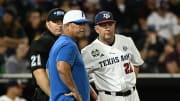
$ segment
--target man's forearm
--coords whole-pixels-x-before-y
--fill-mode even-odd
[[[72,77],[71,70],[71,69],[70,65],[64,62],[58,62],[57,65],[58,71],[61,79],[65,84],[71,91],[71,92],[75,93],[79,93],[78,92],[77,88]]]
[[[33,76],[34,74],[37,83],[42,90],[49,96],[50,96],[50,92],[49,79],[45,69],[38,69],[34,71],[33,72]]]
[[[139,66],[134,66],[134,69],[136,76],[137,77],[139,73]]]
[[[6,41],[3,40],[3,38],[0,38],[0,46],[9,47],[10,48],[14,48],[16,46],[14,44],[10,44]]]
[[[28,39],[26,38],[17,39],[13,38],[5,37],[7,38],[3,38],[2,42],[0,43],[7,47],[12,48],[16,48],[18,45],[19,44],[21,43],[28,44]]]
[[[28,38],[11,38],[7,37],[9,38],[5,38],[6,42],[10,44],[15,44],[16,45],[21,43],[28,44]]]

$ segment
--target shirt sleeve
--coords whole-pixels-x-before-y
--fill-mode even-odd
[[[45,66],[47,59],[48,53],[47,55],[44,51],[43,53],[43,49],[38,49],[43,46],[39,46],[40,44],[39,45],[36,41],[35,43],[32,43],[30,50],[30,55],[29,59],[30,57],[30,62],[31,70],[33,71],[37,69],[41,68],[45,69],[46,66]]]
[[[134,43],[132,39],[130,38],[131,51],[132,57],[131,58],[131,62],[132,62],[134,66],[139,66],[143,64],[144,62],[142,59],[140,54]]]
[[[42,37],[38,40],[34,40],[31,45],[30,50],[30,55],[29,59],[30,57],[30,63],[32,64],[30,64],[32,71],[33,71],[40,68],[42,69],[46,69],[46,63],[49,55],[49,51],[50,51],[52,44],[53,46],[54,41],[52,37],[47,35]]]
[[[171,13],[170,20],[171,18],[171,22],[172,34],[174,35],[178,35],[180,32],[180,24],[179,26],[178,21],[176,17],[177,16],[175,16],[172,14]]]
[[[16,62],[15,64],[13,60],[12,62],[12,58],[9,58],[6,63],[6,72],[9,73],[16,73],[17,70],[14,68],[12,67],[16,66]]]
[[[62,45],[64,46],[60,48],[58,52],[57,59],[56,57],[56,62],[61,61],[67,62],[68,63],[72,66],[74,64],[76,56],[77,56],[78,52],[78,49],[77,51],[76,47],[71,44],[64,44],[66,45]]]
[[[147,19],[147,25],[155,25],[156,21],[154,15],[155,15],[154,11]]]

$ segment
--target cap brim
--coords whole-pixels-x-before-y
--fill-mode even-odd
[[[79,20],[73,21],[71,22],[78,23],[88,23],[90,21],[86,19],[81,19]]]
[[[54,21],[52,22],[58,21],[62,21],[63,20],[63,16],[61,17],[57,17],[49,19],[47,20],[50,21]]]
[[[110,22],[115,22],[115,20],[102,20],[104,21],[97,22],[96,25],[99,24]]]

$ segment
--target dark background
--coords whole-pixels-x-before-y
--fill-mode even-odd
[[[180,101],[180,78],[170,78],[172,77],[164,78],[150,78],[152,77],[145,78],[142,77],[138,78],[136,87],[137,87],[140,98],[141,101]],[[33,84],[32,79],[26,79],[24,83],[26,84],[26,88],[24,90],[23,97],[27,98],[29,100],[27,101],[31,101],[31,98],[33,94],[34,89],[33,88]],[[4,79],[0,78],[0,95],[4,94],[5,93],[6,83],[6,79]]]

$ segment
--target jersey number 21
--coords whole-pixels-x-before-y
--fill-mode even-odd
[[[37,55],[32,55],[31,58],[31,67],[38,66],[42,65],[41,64],[41,59],[39,54]]]

